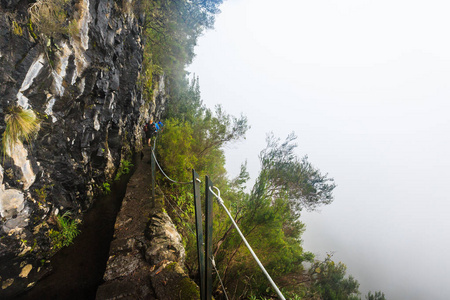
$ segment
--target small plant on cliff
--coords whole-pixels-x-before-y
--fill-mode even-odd
[[[3,156],[7,155],[11,156],[13,152],[16,145],[21,142],[25,140],[29,143],[34,134],[38,131],[40,122],[33,110],[23,109],[17,105],[13,107],[9,108],[5,116],[6,128],[3,134],[2,139],[2,146]]]
[[[107,195],[110,194],[111,190],[110,188],[110,184],[108,182],[104,182],[102,186],[103,187],[102,191],[103,189],[103,193]]]
[[[71,2],[67,0],[37,0],[29,9],[30,19],[30,23],[32,23],[39,33],[41,33],[49,37],[55,37],[61,34],[67,34],[69,30],[70,23],[66,12],[67,8],[66,6]]]
[[[40,188],[41,189],[36,189],[34,190],[37,195],[37,199],[40,206],[45,203],[47,203],[46,199],[48,194],[47,191],[47,189],[51,188],[53,185],[54,184],[45,184],[45,185]]]
[[[115,177],[115,180],[119,180],[122,175],[124,175],[128,174],[133,166],[133,164],[128,160],[122,159],[124,160],[121,160],[120,166]]]
[[[46,190],[47,186],[45,185],[40,189],[35,189],[35,191],[38,197],[39,203],[44,203],[46,202],[47,192]]]
[[[56,219],[58,227],[58,230],[49,229],[49,236],[52,242],[53,247],[55,251],[56,251],[73,243],[73,241],[80,232],[78,228],[78,222],[70,218],[70,212],[66,212],[61,216],[57,216]]]
[[[12,31],[15,35],[20,36],[22,36],[23,35],[23,31],[21,26],[15,21],[12,21]]]

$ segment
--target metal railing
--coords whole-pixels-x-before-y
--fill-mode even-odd
[[[223,200],[220,195],[220,190],[214,186],[212,182],[208,176],[205,177],[205,235],[203,232],[202,211],[201,207],[200,188],[201,180],[195,170],[192,170],[192,181],[188,182],[179,182],[168,177],[161,167],[156,158],[154,151],[155,144],[151,150],[152,154],[151,158],[152,180],[152,196],[155,201],[155,170],[157,165],[162,174],[169,180],[174,183],[183,184],[193,184],[197,245],[197,250],[200,279],[200,292],[201,300],[212,300],[212,272],[213,266],[220,279],[219,271],[216,269],[212,251],[213,223],[213,196],[216,197],[218,203],[225,211],[246,246],[262,271],[281,300],[285,300],[285,298],[260,261],[241,231],[225,205]],[[226,292],[221,279],[220,280],[225,294],[228,300]],[[217,192],[216,194],[213,190],[213,187]]]

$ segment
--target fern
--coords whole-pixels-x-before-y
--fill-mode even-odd
[[[61,216],[57,216],[57,220],[58,226],[59,231],[51,229],[49,232],[49,236],[56,251],[64,247],[66,247],[72,244],[75,237],[81,232],[78,228],[78,222],[70,218],[70,212],[66,212]]]
[[[116,181],[120,179],[122,175],[124,175],[128,174],[131,170],[132,167],[134,166],[130,161],[126,160],[121,160],[121,163],[119,168],[116,174],[115,179]]]

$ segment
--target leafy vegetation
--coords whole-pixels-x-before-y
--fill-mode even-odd
[[[123,159],[122,159],[120,163],[120,165],[115,177],[115,180],[119,180],[120,179],[122,175],[124,175],[128,174],[133,166],[133,165],[129,160]],[[105,185],[106,184],[103,184],[103,187],[106,192]]]
[[[224,144],[244,138],[248,126],[246,117],[237,118],[226,114],[220,106],[213,111],[205,107],[202,103],[198,86],[198,79],[194,78],[174,95],[168,107],[165,131],[158,139],[157,152],[158,159],[166,173],[177,180],[189,181],[192,167],[202,176],[208,174],[221,190],[221,194],[240,228],[269,272],[284,288],[285,293],[292,299],[357,299],[359,283],[352,277],[347,277],[345,264],[332,262],[331,256],[324,261],[316,261],[313,254],[302,249],[301,236],[305,227],[300,218],[302,209],[312,210],[331,203],[333,199],[334,181],[311,164],[306,156],[299,158],[296,154],[295,134],[291,134],[283,141],[269,134],[267,138],[267,147],[260,152],[261,171],[249,193],[246,188],[249,176],[244,163],[238,176],[230,181],[225,174],[223,149]],[[271,299],[275,294],[268,286],[266,279],[253,260],[225,213],[215,206],[213,251],[216,263],[227,290],[234,299],[250,297]],[[194,218],[192,187],[177,185],[160,178],[158,183],[166,195],[166,209],[175,221],[178,229],[182,233],[187,251],[186,265],[192,276],[197,277],[196,238],[193,230]],[[219,286],[217,281],[214,289],[219,292]],[[305,267],[305,262],[311,264],[310,268]]]
[[[366,300],[386,300],[384,293],[383,293],[380,291],[375,292],[375,294],[372,294],[372,293],[370,290],[367,295],[365,297]]]
[[[304,267],[305,261],[315,265],[314,255],[301,247],[301,235],[304,230],[304,225],[300,220],[300,214],[303,209],[311,210],[331,203],[333,199],[332,192],[335,187],[334,180],[323,174],[309,162],[307,157],[300,158],[295,155],[295,134],[290,134],[284,142],[270,134],[267,138],[267,146],[260,154],[261,171],[252,189],[248,192],[246,187],[249,177],[245,162],[241,167],[240,175],[230,180],[226,175],[223,147],[227,143],[243,139],[249,126],[244,115],[238,118],[226,114],[220,106],[213,111],[202,105],[197,78],[190,81],[186,81],[183,90],[179,84],[178,94],[173,95],[172,101],[167,108],[164,134],[158,138],[157,151],[158,159],[166,173],[177,180],[188,181],[191,176],[191,168],[196,169],[202,177],[206,174],[210,175],[216,186],[220,187],[222,196],[242,231],[269,272],[279,282],[284,283],[285,292],[293,299],[350,299],[358,288],[357,283],[353,278],[345,278],[345,267],[339,263],[337,269],[330,266],[324,274],[340,274],[331,286],[330,276],[311,276],[309,268]],[[228,291],[232,291],[231,297],[237,299],[251,296],[270,299],[275,293],[267,288],[267,282],[233,228],[231,222],[221,209],[214,207],[214,256],[220,273]],[[187,251],[186,265],[192,276],[197,277],[196,239],[193,229],[194,220],[192,187],[174,184],[160,178],[159,183],[166,195],[166,209],[175,221],[179,230],[183,236]],[[350,285],[357,284],[341,290],[335,298],[329,298],[330,290]],[[215,286],[218,292],[218,281]]]
[[[108,182],[104,182],[102,185],[102,189],[104,194],[108,195],[111,191],[110,184]]]
[[[32,4],[29,9],[30,19],[30,24],[33,24],[35,29],[40,33],[48,37],[56,37],[60,35],[69,33],[69,28],[73,27],[75,21],[69,19],[67,13],[69,9],[70,0],[39,0]]]
[[[246,116],[235,117],[228,114],[219,106],[212,110],[203,105],[200,94],[198,77],[188,78],[184,67],[192,61],[197,40],[204,30],[212,27],[222,0],[157,0],[152,1],[141,1],[137,9],[145,14],[144,29],[144,64],[140,79],[147,101],[151,101],[155,87],[154,76],[165,75],[165,82],[170,93],[170,100],[165,112],[165,129],[156,142],[157,158],[165,172],[172,178],[179,181],[191,181],[191,168],[195,169],[201,176],[210,175],[242,231],[269,272],[290,299],[356,299],[359,285],[353,277],[345,275],[346,269],[345,264],[333,262],[329,256],[323,261],[316,261],[313,254],[303,249],[301,236],[306,226],[301,221],[301,210],[313,210],[321,206],[330,204],[333,200],[334,181],[311,164],[306,156],[298,157],[296,153],[295,135],[291,134],[283,141],[270,134],[267,138],[267,146],[260,154],[261,170],[251,190],[246,187],[249,180],[246,163],[242,164],[240,175],[230,180],[226,173],[223,146],[244,138],[249,127]],[[229,295],[233,299],[272,299],[275,295],[233,228],[231,222],[222,210],[215,206],[213,251],[216,263]],[[158,186],[165,193],[166,210],[171,216],[183,238],[187,253],[186,266],[191,276],[198,279],[192,186],[179,185],[166,180],[158,173]],[[214,288],[216,299],[222,298],[217,279]]]
[[[327,257],[324,261],[316,261],[309,270],[307,278],[314,288],[313,290],[317,293],[324,299],[336,300],[339,299],[346,299],[355,300],[359,299],[359,284],[351,275],[347,278],[345,277],[347,268],[342,262],[336,263],[331,259],[331,255],[329,253]]]
[[[39,127],[40,120],[36,116],[35,112],[28,109],[24,109],[19,106],[15,106],[8,109],[5,115],[6,128],[3,134],[2,139],[2,149],[3,155],[11,155],[14,151],[16,145],[25,141],[30,143],[33,136],[38,131]]]
[[[47,196],[47,192],[46,190],[47,186],[45,185],[40,189],[35,189],[36,194],[38,195],[38,199],[41,203],[45,203],[46,201]]]
[[[194,55],[194,48],[197,42],[197,38],[202,34],[205,29],[212,28],[214,22],[215,16],[219,11],[219,6],[224,0],[195,0],[191,1],[177,0],[163,0],[147,1],[141,0],[135,8],[137,14],[145,16],[143,27],[144,46],[143,67],[139,80],[142,86],[147,102],[151,101],[155,84],[152,78],[164,74],[168,85],[173,95],[180,95],[185,89],[185,66],[193,61]]]
[[[45,184],[39,189],[34,189],[34,193],[35,192],[37,196],[37,200],[38,204],[40,207],[46,204],[47,204],[47,198],[48,194],[47,190],[53,186],[54,185]]]
[[[152,60],[153,64],[160,66],[169,77],[178,78],[183,78],[185,65],[191,63],[194,56],[194,49],[198,37],[206,28],[212,28],[214,22],[215,14],[219,12],[218,6],[222,3],[222,0],[195,0],[191,1],[175,0],[156,0],[154,1],[141,1],[139,10],[145,12],[144,32],[146,39],[145,47],[146,51],[145,55]]]
[[[56,216],[56,221],[58,228],[58,230],[49,229],[49,235],[55,252],[64,247],[66,247],[73,243],[73,241],[80,232],[78,228],[78,222],[70,218],[70,213],[66,212],[61,216]]]
[[[14,34],[18,36],[22,36],[23,35],[23,31],[21,27],[16,21],[12,21],[12,30]]]
[[[289,299],[359,299],[359,283],[351,276],[346,276],[346,265],[332,261],[331,254],[323,261],[315,260],[313,254],[303,249],[301,236],[306,226],[301,221],[301,210],[313,210],[321,206],[330,204],[333,200],[334,180],[313,166],[306,156],[298,157],[295,152],[297,146],[295,142],[296,136],[292,133],[283,142],[269,133],[266,147],[260,154],[261,170],[251,190],[245,188],[249,178],[245,162],[241,167],[241,173],[234,179],[227,179],[224,163],[223,145],[244,138],[248,125],[245,117],[236,118],[227,114],[219,106],[214,112],[202,104],[198,87],[198,80],[194,78],[174,96],[167,109],[166,131],[158,138],[157,151],[158,158],[164,170],[174,178],[181,181],[189,181],[193,167],[202,175],[208,174],[221,191],[221,195],[239,227],[268,271],[280,285]],[[268,286],[267,280],[256,265],[225,213],[215,205],[214,210],[214,232],[213,251],[217,267],[231,299],[274,299],[276,294]],[[174,184],[161,177],[158,182],[166,195],[166,209],[175,221],[178,229],[182,233],[187,252],[186,266],[194,278],[198,276],[197,271],[196,241],[193,229],[194,220],[192,187]],[[220,288],[217,280],[214,287],[220,300]]]

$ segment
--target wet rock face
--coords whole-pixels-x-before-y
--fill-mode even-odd
[[[128,4],[123,8],[121,3],[109,0],[76,0],[70,11],[70,17],[76,19],[76,29],[72,33],[50,38],[30,30],[26,1],[5,0],[1,2],[0,21],[0,134],[4,133],[6,126],[5,116],[9,107],[17,106],[34,111],[41,120],[37,134],[30,142],[17,141],[14,153],[6,156],[0,163],[0,297],[14,295],[30,286],[38,278],[42,260],[48,258],[51,247],[48,230],[55,227],[53,221],[55,213],[70,210],[73,218],[82,219],[83,212],[90,207],[96,194],[101,192],[102,183],[112,178],[122,159],[126,159],[131,152],[142,147],[141,130],[143,124],[151,115],[156,119],[162,111],[155,111],[155,107],[163,107],[165,97],[163,89],[155,90],[153,101],[144,101],[137,81],[142,68],[142,58],[141,25]],[[159,87],[164,86],[164,77],[159,77],[160,82]]]

